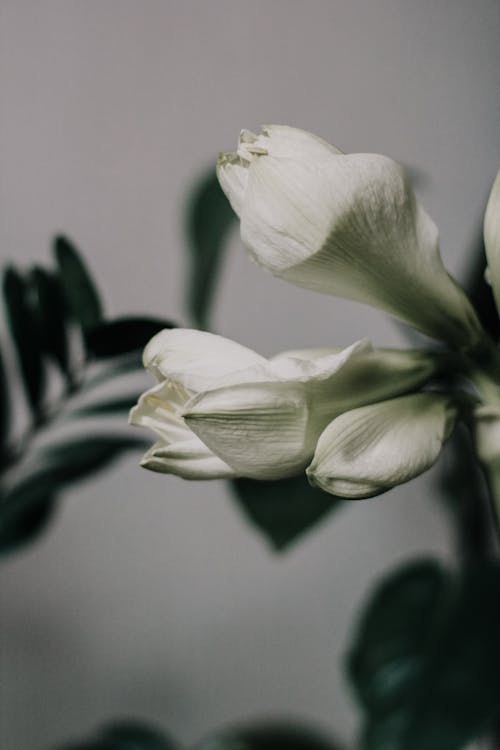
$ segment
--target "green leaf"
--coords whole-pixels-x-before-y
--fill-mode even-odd
[[[339,745],[312,728],[290,722],[268,722],[263,724],[251,725],[232,729],[210,735],[195,746],[195,750],[339,750]]]
[[[101,322],[103,315],[102,306],[98,292],[90,274],[82,258],[72,243],[66,238],[60,236],[55,238],[53,248],[58,267],[60,280],[65,300],[70,313],[81,326],[84,331]]]
[[[57,364],[65,376],[70,375],[70,369],[68,336],[66,326],[66,312],[61,287],[58,279],[54,274],[50,273],[39,267],[35,267],[30,274],[30,282],[34,292],[33,297],[43,351]]]
[[[232,480],[238,503],[247,518],[261,531],[276,550],[283,550],[342,504],[341,500],[310,486],[304,474],[296,477],[276,481],[244,479]]]
[[[40,417],[45,381],[45,376],[42,358],[42,351],[37,321],[30,300],[30,289],[25,279],[13,267],[9,267],[4,271],[3,282],[3,288],[8,324],[13,341],[15,345],[16,353],[28,401],[36,417]]]
[[[127,720],[108,726],[88,741],[67,745],[58,750],[179,750],[179,745],[161,731],[143,722]]]
[[[67,413],[66,418],[69,419],[85,417],[108,416],[117,414],[128,413],[132,407],[136,405],[141,393],[137,393],[118,398],[98,401],[93,403],[87,404],[72,410]]]
[[[0,498],[0,555],[16,550],[33,541],[42,533],[54,514],[56,506],[56,498],[50,495],[45,495],[41,486],[33,486],[30,499],[26,498],[24,502],[11,502],[7,505],[3,498]]]
[[[190,251],[190,264],[187,288],[187,309],[197,326],[208,329],[210,312],[226,240],[236,218],[218,182],[215,172],[212,170],[201,179],[195,189],[187,207],[186,220],[187,239]]]
[[[6,457],[7,448],[11,415],[10,400],[7,378],[2,351],[0,349],[0,470],[5,461]]]
[[[85,437],[44,447],[31,456],[32,466],[26,468],[24,477],[0,497],[0,552],[8,552],[33,538],[34,534],[31,527],[36,525],[36,518],[40,517],[39,531],[49,518],[54,506],[50,506],[49,498],[53,498],[70,483],[94,473],[108,465],[126,450],[144,448],[150,444],[140,438],[117,435],[89,435]],[[44,514],[44,500],[47,500]]]
[[[471,567],[454,577],[446,573],[435,563],[428,561],[406,566],[388,577],[376,591],[365,611],[349,657],[349,673],[366,716],[361,748],[368,750],[457,750],[487,731],[500,712],[500,639],[500,566],[487,561]]]
[[[85,335],[86,346],[88,353],[98,358],[104,358],[113,357],[144,349],[149,340],[157,333],[166,328],[175,328],[175,324],[170,321],[146,317],[125,317],[109,321],[102,322],[88,330]]]

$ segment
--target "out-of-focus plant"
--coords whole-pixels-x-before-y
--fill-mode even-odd
[[[144,447],[143,440],[124,431],[111,418],[125,415],[137,398],[137,391],[123,390],[120,377],[141,368],[141,351],[147,339],[171,323],[149,317],[127,317],[109,320],[105,317],[101,297],[80,254],[67,239],[58,236],[53,243],[55,268],[35,266],[22,273],[11,265],[3,273],[3,291],[7,325],[11,338],[13,354],[10,368],[6,366],[7,356],[0,354],[0,553],[10,552],[33,540],[52,517],[62,490],[75,481],[102,469],[125,451]],[[16,429],[11,402],[23,391],[27,426],[20,435]],[[99,386],[111,383],[118,393],[100,397]]]

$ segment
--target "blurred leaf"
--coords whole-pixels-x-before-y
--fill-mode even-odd
[[[225,242],[236,217],[218,182],[215,172],[212,170],[201,179],[194,191],[187,208],[186,223],[188,243],[191,252],[187,291],[187,306],[190,315],[199,327],[208,328],[211,307],[222,259]]]
[[[276,550],[283,550],[309,529],[343,504],[341,500],[310,486],[304,474],[296,477],[276,481],[243,479],[232,480],[238,503],[246,516],[268,539]]]
[[[259,725],[251,725],[227,730],[211,735],[196,745],[194,750],[339,750],[339,746],[330,739],[325,737],[314,729],[290,722],[269,722]]]
[[[134,721],[124,721],[113,725],[106,727],[96,736],[88,741],[66,745],[58,750],[179,750],[179,745],[157,729],[142,722]]]
[[[37,462],[34,466],[26,468],[26,472],[22,479],[10,489],[4,491],[0,499],[0,552],[7,552],[30,540],[50,517],[53,508],[48,499],[53,498],[69,483],[93,473],[107,466],[124,451],[138,448],[142,449],[149,444],[139,438],[117,435],[89,435],[85,437],[45,447],[32,456],[32,460]],[[37,528],[37,517],[40,523]]]
[[[349,672],[366,715],[362,746],[366,750],[457,750],[486,731],[500,711],[500,640],[500,566],[487,561],[464,570],[460,576],[447,575],[436,563],[428,561],[406,566],[389,576],[376,591],[364,613],[349,659]]]
[[[85,391],[90,390],[108,381],[120,376],[135,372],[139,370],[144,371],[144,367],[142,361],[142,351],[136,350],[133,355],[112,360],[96,373],[83,382],[80,390]]]
[[[30,303],[29,294],[29,286],[23,277],[11,266],[4,271],[3,286],[8,325],[13,339],[27,397],[35,416],[40,415],[45,383],[45,375],[43,366],[41,345],[37,321]]]
[[[81,326],[84,331],[101,322],[103,315],[102,307],[98,292],[90,274],[82,258],[72,243],[64,237],[60,236],[55,238],[53,248],[59,271],[59,276],[65,300],[69,310],[74,318]]]
[[[147,317],[125,317],[109,321],[101,322],[87,331],[85,336],[86,346],[89,353],[98,358],[114,357],[120,355],[143,349],[151,338],[162,329],[176,327],[173,322]]]
[[[7,505],[0,496],[0,554],[10,552],[32,542],[43,531],[55,512],[56,500],[53,496],[44,494],[42,486],[32,487],[31,502],[11,502]]]
[[[117,414],[128,413],[133,406],[135,406],[141,394],[138,393],[118,398],[99,401],[82,406],[68,412],[66,418],[70,419],[84,417],[107,416]]]
[[[0,350],[0,472],[5,459],[9,433],[11,411],[10,406],[10,399],[7,378],[2,351]]]
[[[69,350],[66,326],[66,312],[61,288],[57,277],[40,267],[36,267],[31,272],[30,279],[34,292],[34,301],[39,327],[43,351],[54,360],[64,375],[68,376],[70,367],[69,360]]]

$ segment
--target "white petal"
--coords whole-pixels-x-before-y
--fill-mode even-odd
[[[240,216],[245,193],[248,176],[248,164],[238,154],[230,153],[221,153],[217,163],[217,175],[219,182],[231,205],[236,214]]]
[[[434,223],[417,202],[401,168],[392,159],[372,154],[342,155],[310,134],[281,126],[271,126],[259,136],[246,136],[239,149],[240,159],[244,156],[247,172],[244,190],[238,194],[242,240],[256,261],[275,274],[295,284],[318,291],[338,295],[378,307],[409,323],[430,336],[441,339],[461,348],[475,346],[483,334],[477,317],[464,292],[445,270],[438,249],[438,233]]]
[[[265,365],[267,360],[248,348],[223,337],[206,332],[189,329],[167,329],[154,336],[145,348],[143,358],[145,367],[159,380],[167,378],[177,381],[189,389],[196,391],[207,388],[212,380],[222,377],[239,370],[259,365]]]
[[[202,442],[195,436],[190,433],[190,440],[173,444],[157,442],[144,456],[140,464],[145,468],[157,472],[174,474],[186,479],[208,479],[227,478],[235,476],[234,471],[220,459],[210,452]]]
[[[477,454],[481,461],[490,466],[494,462],[500,462],[500,407],[490,405],[486,405],[475,408],[474,415],[474,427],[475,449]]]
[[[332,494],[354,499],[374,496],[411,479],[428,469],[438,458],[444,442],[449,436],[456,420],[457,411],[449,397],[434,393],[419,393],[359,408],[342,414],[327,427],[319,439],[313,460],[306,472],[311,483]]]
[[[172,381],[165,381],[150,389],[141,395],[137,404],[130,412],[129,423],[138,426],[150,428],[166,442],[174,442],[183,441],[193,436],[181,416],[184,406],[192,396],[179,384]]]
[[[305,468],[312,454],[313,446],[305,444],[308,412],[302,388],[284,383],[254,383],[224,388],[201,394],[193,399],[187,406],[184,417],[188,425],[213,452],[234,469],[238,475],[263,479],[276,479],[292,475]]]
[[[492,285],[498,310],[500,310],[500,171],[499,171],[493,184],[490,194],[484,218],[484,235],[485,247],[489,271],[488,270],[489,281]]]

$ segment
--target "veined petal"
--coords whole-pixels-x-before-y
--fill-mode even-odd
[[[280,126],[267,126],[259,137],[244,131],[237,153],[248,174],[244,186],[239,182],[237,202],[243,242],[256,261],[274,274],[295,284],[318,291],[338,295],[380,308],[405,321],[430,336],[444,340],[459,348],[475,347],[484,334],[474,310],[463,290],[447,272],[439,255],[437,227],[418,203],[402,169],[392,160],[376,154],[342,155],[311,134]]]
[[[475,427],[474,432],[475,449],[478,456],[481,461],[488,465],[497,462],[500,464],[500,407],[489,405],[483,405],[478,407],[474,411],[474,423]]]
[[[484,218],[484,237],[485,247],[489,270],[488,275],[488,280],[492,286],[497,307],[500,312],[500,171],[499,171],[493,184],[490,194]]]
[[[278,382],[268,383],[241,384],[200,394],[187,404],[184,419],[193,432],[240,476],[262,479],[277,479],[292,475],[305,468],[312,454],[312,446],[305,444],[308,414],[307,404],[301,387]]]
[[[456,421],[457,411],[450,397],[430,392],[410,395],[363,407],[346,412],[334,420],[323,432],[318,442],[312,463],[307,470],[309,482],[332,494],[354,499],[375,496],[411,479],[428,469],[437,459],[445,441],[449,436]]]
[[[150,448],[144,456],[141,462],[141,466],[153,471],[173,474],[186,479],[213,479],[234,477],[235,473],[230,467],[217,457],[195,436],[190,434],[189,439],[183,442],[169,444],[159,441]]]
[[[159,380],[171,379],[194,391],[204,390],[209,385],[210,381],[236,371],[258,365],[265,365],[267,360],[248,348],[221,336],[202,331],[189,329],[165,329],[152,338],[144,350],[143,359],[145,367]]]
[[[224,192],[228,198],[235,213],[239,216],[241,211],[248,177],[248,165],[237,153],[221,153],[217,162],[217,176],[220,184]]]

